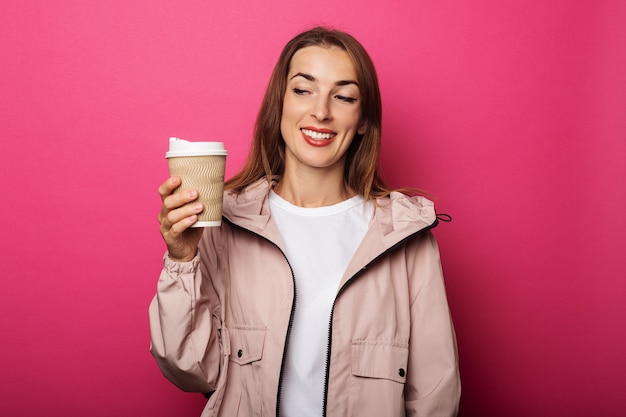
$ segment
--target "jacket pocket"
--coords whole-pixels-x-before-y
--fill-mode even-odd
[[[266,332],[266,328],[239,325],[229,327],[228,333],[230,338],[230,349],[228,373],[228,378],[224,395],[224,400],[220,409],[221,414],[229,416],[236,416],[257,417],[262,415],[262,400],[263,396],[262,373],[262,362]]]
[[[266,333],[265,329],[246,327],[233,327],[229,329],[230,343],[230,360],[235,363],[242,365],[248,364],[262,359],[264,343]]]
[[[361,377],[384,379],[401,383],[405,383],[406,379],[409,349],[408,348],[408,343],[389,341],[367,340],[357,340],[352,342],[352,359],[351,370],[353,375]]]

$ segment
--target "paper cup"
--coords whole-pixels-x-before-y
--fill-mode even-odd
[[[198,201],[203,204],[204,209],[198,216],[198,221],[190,227],[212,227],[221,225],[224,181],[225,171],[225,164],[227,153],[222,142],[191,142],[177,138],[170,138],[169,150],[166,154],[170,172],[170,176],[179,176],[183,182],[173,193],[177,193],[192,189],[198,191]]]

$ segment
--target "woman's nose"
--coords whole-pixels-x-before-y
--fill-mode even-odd
[[[326,121],[332,118],[330,110],[329,101],[326,97],[320,97],[316,100],[313,110],[312,108],[313,115],[317,120],[322,121]]]

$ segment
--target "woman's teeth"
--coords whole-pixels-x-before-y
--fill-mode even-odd
[[[335,133],[322,133],[314,131],[307,129],[301,129],[302,132],[313,139],[318,140],[326,140],[330,139],[336,135]]]

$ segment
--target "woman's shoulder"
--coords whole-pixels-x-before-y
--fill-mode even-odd
[[[262,206],[267,197],[272,186],[272,181],[265,178],[261,178],[250,184],[244,187],[240,188],[225,189],[223,195],[223,210],[226,214],[232,210],[237,210],[243,207],[258,206]]]
[[[400,209],[403,208],[410,211],[414,211],[416,210],[425,213],[435,212],[434,202],[428,198],[422,195],[412,195],[398,191],[392,191],[387,195],[376,199],[376,204],[377,206]]]
[[[388,195],[376,199],[376,208],[374,216],[379,226],[381,233],[386,236],[399,238],[427,229],[434,227],[437,223],[437,218],[433,202],[424,196],[414,196],[398,192],[392,192]]]

